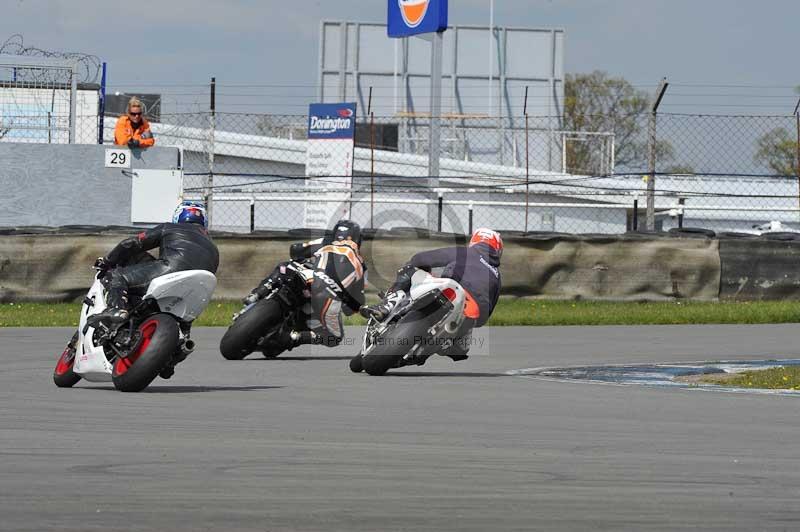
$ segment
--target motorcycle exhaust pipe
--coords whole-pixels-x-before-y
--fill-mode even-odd
[[[194,341],[190,339],[185,341],[181,349],[182,353],[187,356],[193,352],[196,346]]]

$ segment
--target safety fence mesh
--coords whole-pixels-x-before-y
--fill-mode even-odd
[[[351,175],[307,176],[307,116],[222,113],[192,113],[164,116],[156,134],[166,143],[185,147],[185,195],[211,200],[215,228],[236,231],[309,227],[309,219],[333,221],[342,215],[379,230],[410,226],[463,234],[480,225],[508,231],[548,231],[572,233],[615,233],[644,229],[649,180],[653,179],[654,230],[698,228],[720,231],[800,230],[800,193],[797,175],[797,124],[793,116],[735,116],[658,114],[654,127],[651,115],[630,116],[624,128],[613,131],[565,130],[559,117],[493,118],[442,116],[439,174],[431,176],[428,164],[430,119],[424,116],[400,116],[359,119]]]

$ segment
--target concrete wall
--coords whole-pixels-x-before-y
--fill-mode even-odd
[[[0,149],[0,227],[85,225],[130,225],[132,171],[105,167],[105,151],[114,146],[100,145],[65,145],[14,143],[2,142]],[[134,150],[130,169],[180,169],[179,149],[175,148],[155,147],[145,150]]]

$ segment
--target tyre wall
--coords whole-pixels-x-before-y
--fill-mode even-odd
[[[800,297],[800,278],[791,267],[800,245],[796,243],[744,239],[728,241],[705,237],[670,236],[582,236],[551,234],[506,235],[502,268],[504,295],[524,297],[629,300],[694,299],[698,300]],[[68,227],[55,230],[28,228],[0,231],[0,302],[21,300],[66,301],[81,298],[92,281],[94,259],[105,254],[120,240],[135,231],[128,229],[108,229],[81,227]],[[214,235],[222,256],[215,298],[240,298],[256,285],[277,262],[287,259],[289,244],[319,235],[306,230],[249,235]],[[378,232],[365,240],[363,252],[368,262],[369,292],[383,290],[391,283],[397,268],[416,252],[451,245],[463,245],[466,241],[462,235],[429,234],[423,230]]]
[[[800,244],[795,233],[773,233],[764,238],[741,237],[720,239],[721,278],[720,287],[720,300],[763,300],[800,299]]]

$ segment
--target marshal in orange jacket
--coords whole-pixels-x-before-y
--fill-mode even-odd
[[[129,116],[121,115],[117,121],[115,129],[115,145],[127,145],[130,140],[138,140],[141,148],[151,147],[155,144],[155,140],[150,129],[150,123],[142,117],[140,126],[135,130]]]

